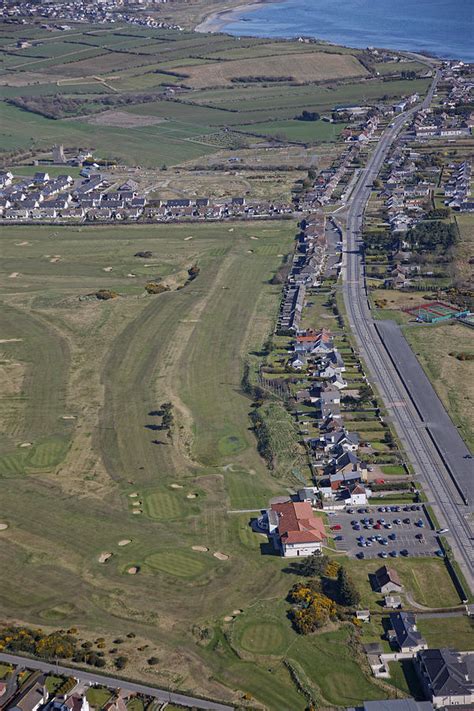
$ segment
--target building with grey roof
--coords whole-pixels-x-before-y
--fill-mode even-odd
[[[435,708],[474,704],[474,652],[460,653],[452,649],[444,648],[440,649],[426,649],[418,652],[415,659],[415,667],[427,696],[430,697]]]

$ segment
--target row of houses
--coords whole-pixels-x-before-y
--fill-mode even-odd
[[[305,302],[307,289],[318,284],[323,270],[327,252],[327,244],[325,230],[326,225],[324,212],[317,211],[309,214],[301,223],[301,231],[297,238],[296,247],[292,257],[292,263],[285,284],[276,328],[276,332],[280,334],[289,334],[296,333],[300,330],[302,312]]]
[[[371,492],[367,486],[368,472],[366,465],[358,459],[357,452],[360,444],[358,434],[350,431],[344,425],[341,408],[342,393],[347,387],[344,375],[346,368],[342,355],[335,346],[333,337],[329,330],[323,328],[319,330],[308,329],[296,334],[289,363],[295,370],[306,368],[307,374],[315,380],[310,387],[297,392],[295,397],[297,402],[313,406],[319,423],[320,432],[318,437],[307,438],[306,442],[313,459],[317,464],[315,479],[316,486],[303,488],[299,493],[301,499],[310,501],[314,504],[333,508],[366,504]]]
[[[474,211],[474,202],[471,197],[471,165],[469,161],[463,161],[456,164],[451,164],[449,168],[451,172],[443,186],[445,198],[445,204],[450,208],[464,212],[470,212]]]
[[[131,178],[119,186],[111,184],[111,178],[98,173],[81,171],[82,179],[76,180],[65,174],[52,179],[47,172],[38,172],[31,178],[15,179],[11,172],[0,173],[0,216],[6,220],[27,222],[31,220],[92,221],[135,221],[141,218],[161,222],[180,219],[212,219],[278,217],[293,213],[291,206],[281,203],[258,201],[247,201],[245,197],[236,196],[228,199],[212,200],[208,197],[188,199],[149,199],[140,191],[138,183]]]
[[[152,16],[141,13],[135,14],[124,10],[124,2],[120,0],[58,0],[50,2],[46,1],[38,3],[31,1],[21,3],[5,4],[0,10],[0,17],[9,20],[16,19],[25,21],[25,18],[39,17],[54,21],[65,19],[77,22],[86,22],[95,24],[104,23],[113,23],[117,22],[151,28],[161,28],[179,30],[183,29],[180,25],[157,20]],[[73,29],[68,25],[62,24],[55,24],[51,26],[46,26],[47,29],[59,29],[65,31]],[[147,0],[147,4],[159,5],[167,0]],[[144,0],[134,0],[134,5],[144,5]]]
[[[310,210],[327,204],[331,202],[334,193],[343,178],[348,174],[351,169],[351,165],[358,155],[362,144],[359,142],[353,142],[333,164],[332,166],[324,170],[320,171],[312,186],[304,195],[300,202],[302,209]]]

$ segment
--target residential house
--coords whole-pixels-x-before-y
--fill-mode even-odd
[[[354,482],[345,487],[338,489],[338,498],[343,501],[346,506],[362,506],[368,504],[368,499],[371,494],[370,490],[365,488],[360,482]]]
[[[462,654],[452,649],[426,649],[418,652],[415,658],[415,668],[425,691],[431,700],[435,708],[464,705],[469,706],[474,704],[474,652]]]
[[[434,711],[433,705],[428,701],[416,701],[412,698],[404,698],[402,699],[388,699],[364,702],[363,707],[358,707],[358,711]],[[386,675],[374,674],[376,676],[389,676],[388,672]],[[353,708],[349,708],[348,711],[357,711]]]
[[[36,711],[47,702],[48,693],[44,684],[44,677],[38,674],[32,684],[26,683],[24,691],[22,690],[16,695],[8,711]]]
[[[356,619],[363,622],[368,623],[370,622],[370,611],[367,609],[363,610],[357,610],[356,613]]]
[[[387,595],[384,599],[384,606],[389,609],[400,609],[402,606],[402,601],[400,596],[391,595]]]
[[[382,657],[383,651],[381,643],[369,643],[364,645],[364,650],[367,656],[367,660],[374,676],[378,678],[389,678],[389,671]]]
[[[310,503],[306,502],[291,502],[272,504],[271,508],[267,511],[268,529],[276,549],[280,550],[281,554],[286,557],[307,556],[320,551],[323,543],[327,537],[322,519],[315,516]]]
[[[397,612],[395,613],[390,613],[390,619],[391,629],[388,633],[389,640],[401,653],[413,655],[420,650],[427,649],[427,643],[417,629],[415,614],[408,612]]]
[[[374,575],[374,580],[373,580],[375,589],[383,594],[393,592],[399,592],[403,590],[403,586],[401,582],[397,571],[386,566],[383,566],[376,571]]]

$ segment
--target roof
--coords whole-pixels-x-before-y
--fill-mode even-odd
[[[326,537],[323,521],[319,518],[315,517],[310,502],[287,502],[283,503],[272,504],[271,509],[278,517],[278,530],[282,543],[307,543],[322,542]]]
[[[424,671],[429,680],[430,686],[433,696],[442,696],[467,695],[474,694],[474,677],[472,673],[474,669],[474,652],[461,657],[454,649],[441,648],[443,649],[430,649],[424,650],[417,655],[417,659],[424,664]]]
[[[426,643],[425,641],[416,628],[416,619],[414,613],[404,612],[390,613],[390,621],[398,644],[401,649],[405,647],[416,647]]]
[[[403,587],[397,571],[386,566],[384,566],[375,571],[375,576],[378,586],[382,587],[388,583],[394,584],[398,586],[402,589]]]
[[[387,700],[371,701],[365,702],[363,707],[364,711],[434,711],[431,702],[426,701],[418,702],[411,698],[405,698],[407,699],[391,700]]]

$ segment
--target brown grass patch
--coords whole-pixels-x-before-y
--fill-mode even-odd
[[[118,110],[110,110],[102,112],[88,119],[87,123],[94,125],[107,126],[123,128],[132,128],[153,125],[161,123],[165,120],[161,117],[144,115],[133,114]]]
[[[367,71],[353,55],[347,55],[329,54],[321,52],[304,53],[292,54],[259,58],[257,62],[253,58],[192,66],[184,66],[179,68],[179,72],[190,77],[184,81],[187,85],[198,88],[230,85],[232,79],[243,77],[290,77],[300,83],[367,75]]]

